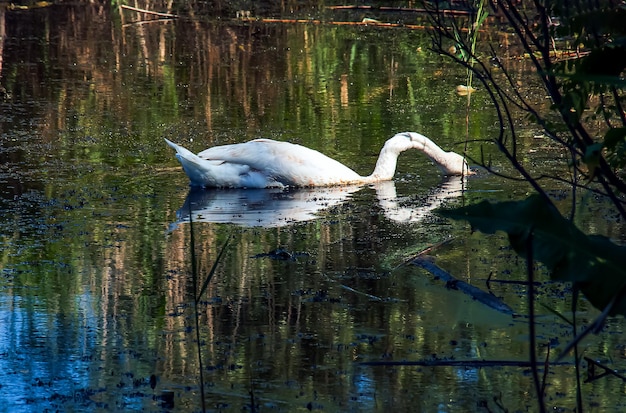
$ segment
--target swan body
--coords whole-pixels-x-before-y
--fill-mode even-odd
[[[399,154],[410,149],[417,149],[425,153],[437,165],[444,175],[466,175],[471,173],[463,157],[457,153],[444,151],[427,137],[415,132],[397,133],[385,143],[381,151],[373,173],[367,176],[362,176],[339,162],[315,150],[296,144],[265,139],[258,139],[243,143],[212,147],[196,154],[166,139],[167,144],[176,150],[176,155],[191,182],[191,186],[202,187],[251,188],[335,186],[336,185],[363,184],[392,180],[395,171]]]

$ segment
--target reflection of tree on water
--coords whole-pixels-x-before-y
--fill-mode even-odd
[[[247,227],[278,227],[314,219],[326,210],[349,200],[354,193],[365,188],[359,186],[310,188],[282,190],[278,189],[237,189],[215,190],[191,189],[184,204],[177,212],[177,221],[171,225],[172,229],[189,220],[190,211],[193,222],[230,223]],[[379,205],[388,219],[404,223],[420,221],[445,201],[459,196],[462,192],[462,179],[458,177],[449,177],[433,190],[424,204],[420,205],[410,202],[404,202],[397,196],[395,183],[390,181],[376,183],[368,187],[375,190]]]
[[[304,25],[267,25],[256,23],[213,24],[206,21],[173,21],[125,26],[136,14],[99,7],[81,7],[80,12],[86,18],[72,18],[73,8],[56,7],[34,13],[7,13],[7,37],[13,40],[5,45],[4,68],[18,67],[6,88],[14,96],[25,95],[57,101],[45,109],[46,127],[41,129],[46,136],[55,138],[59,131],[75,127],[85,128],[85,134],[97,135],[96,124],[109,121],[110,141],[99,140],[88,145],[94,157],[110,154],[112,149],[132,150],[161,136],[147,133],[158,125],[178,123],[185,137],[204,140],[204,144],[231,142],[246,137],[273,137],[286,131],[298,131],[298,143],[317,149],[335,148],[340,161],[345,161],[348,151],[362,153],[379,147],[392,125],[423,125],[422,116],[412,115],[408,120],[406,113],[420,113],[420,108],[409,106],[434,95],[426,80],[429,74],[423,55],[415,53],[415,46],[427,38],[420,31],[394,33],[394,47],[386,47],[378,52],[366,42],[352,40],[352,29],[342,27],[326,30]],[[438,124],[453,123],[456,105],[455,100],[439,98],[433,107]],[[356,124],[367,133],[349,147],[338,147],[337,140]],[[48,58],[32,65],[20,63],[20,50],[45,53]],[[63,80],[50,83],[45,74],[63,71]],[[398,66],[416,68],[408,77],[397,73]],[[29,44],[32,38],[50,39],[48,43]],[[68,112],[68,108],[80,108],[80,117]],[[375,36],[376,44],[385,41],[385,37]],[[359,56],[357,65],[347,57]],[[406,94],[404,85],[410,85],[410,96]],[[132,134],[132,140],[118,138]],[[358,37],[375,35],[365,32]]]

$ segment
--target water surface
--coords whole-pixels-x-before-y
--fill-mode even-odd
[[[1,82],[7,92],[0,103],[0,242],[0,398],[8,411],[157,410],[172,408],[161,397],[172,391],[174,409],[199,411],[200,401],[198,346],[202,357],[207,408],[218,411],[249,409],[253,402],[261,411],[472,411],[501,404],[512,411],[532,411],[536,405],[531,376],[520,367],[422,366],[367,366],[370,361],[528,360],[528,330],[525,318],[499,313],[436,280],[430,273],[403,262],[425,248],[445,242],[430,253],[437,264],[455,276],[493,293],[522,315],[527,311],[526,288],[496,280],[524,280],[524,267],[501,235],[472,234],[464,224],[449,222],[432,213],[433,208],[491,199],[520,198],[529,189],[482,173],[464,182],[443,180],[427,158],[417,153],[403,153],[394,183],[353,188],[288,191],[189,191],[187,179],[163,138],[174,140],[193,150],[260,137],[292,141],[315,148],[367,175],[373,167],[379,149],[387,138],[402,130],[421,131],[447,149],[462,151],[462,140],[486,138],[498,128],[486,96],[475,94],[467,136],[465,101],[453,92],[465,74],[429,50],[428,34],[409,29],[182,19],[135,25],[132,17],[97,7],[56,6],[36,10],[6,11]],[[572,364],[549,370],[548,406],[567,409],[575,407],[575,383]],[[586,354],[604,361],[623,359],[623,321],[611,320],[604,334],[586,343]],[[567,325],[547,310],[540,310],[540,357],[563,346],[571,336]],[[613,379],[585,384],[586,402],[599,412],[617,407],[624,387]],[[539,303],[569,314],[568,286],[550,283],[540,269]],[[586,204],[593,213],[580,219],[582,229],[624,240],[623,231],[594,204]],[[202,283],[228,239],[228,246],[195,310],[194,268]],[[551,162],[556,156],[531,137],[523,145],[539,147],[533,162]],[[496,166],[506,172],[507,166],[488,145]],[[597,314],[583,302],[581,315],[588,320]],[[479,156],[479,146],[469,146],[469,154]]]

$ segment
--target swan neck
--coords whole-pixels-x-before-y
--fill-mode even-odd
[[[432,160],[444,175],[463,175],[472,174],[463,156],[454,152],[447,152],[445,151],[429,139],[422,135],[419,135],[420,138],[417,143],[416,148],[420,150]]]
[[[445,156],[447,152],[445,151],[429,139],[423,136],[422,135],[417,148],[439,165],[442,163]]]
[[[390,180],[392,179],[396,171],[398,156],[404,151],[411,149],[416,149],[422,152],[431,159],[444,175],[464,175],[470,173],[467,164],[462,156],[453,152],[446,152],[427,137],[416,133],[411,133],[411,146],[396,145],[390,139],[382,148],[374,170],[372,174],[363,178],[364,183],[371,183]]]
[[[368,183],[391,180],[395,173],[397,165],[397,160],[400,152],[390,149],[386,144],[381,150],[375,167],[373,173],[366,178]]]

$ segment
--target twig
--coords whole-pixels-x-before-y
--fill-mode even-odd
[[[160,18],[158,19],[152,19],[137,21],[135,21],[123,24],[122,27],[126,28],[135,26],[139,26],[149,24],[157,23],[161,24],[165,24],[170,22],[173,20],[169,19]]]
[[[267,18],[255,20],[262,23],[276,23],[299,24],[310,24],[319,25],[323,24],[332,25],[361,26],[372,26],[384,28],[401,28],[417,30],[427,30],[431,29],[431,25],[400,24],[402,23],[388,23],[372,21],[363,21],[359,22],[349,21],[323,21],[315,19],[285,19]],[[460,30],[463,31],[468,31],[467,27]]]
[[[178,18],[179,16],[174,14],[168,13],[164,13],[151,11],[144,9],[137,8],[130,6],[124,5],[120,5],[121,8],[141,13],[149,14],[158,16],[162,17],[173,18]]]
[[[422,268],[426,270],[436,277],[441,279],[446,282],[446,285],[463,292],[473,298],[473,299],[482,303],[493,309],[506,314],[514,315],[514,310],[495,296],[484,291],[476,287],[456,278],[430,261],[422,257],[419,257],[411,261],[411,264]]]
[[[375,301],[377,301],[381,302],[386,301],[386,300],[380,297],[366,293],[357,290],[353,288],[337,282],[338,281],[334,280],[327,276],[325,276],[328,281],[334,282],[338,283],[340,287],[356,294],[364,296]]]
[[[493,283],[506,284],[525,285],[529,285],[528,281],[517,280],[513,280],[493,279],[491,273],[489,277],[486,281],[487,284]],[[543,282],[535,281],[533,285],[536,286],[541,286]]]
[[[576,344],[574,347],[575,373],[576,375],[576,392],[577,410],[582,413],[583,412],[582,389],[581,383],[580,362],[581,361],[579,355],[578,347]],[[578,299],[580,291],[577,285],[574,285],[572,296],[571,308],[572,310],[572,323],[571,321],[573,335],[576,336],[578,328],[577,325],[577,307]]]
[[[384,301],[383,299],[377,296],[372,295],[367,293],[361,292],[345,285],[343,284],[339,284],[340,286],[341,287],[347,290],[357,294],[365,296],[373,300],[378,301]]]
[[[332,10],[368,10],[384,12],[403,12],[424,13],[428,13],[428,9],[424,9],[401,7],[379,6],[353,5],[339,5],[335,6],[328,6],[325,8]],[[466,16],[471,14],[471,12],[466,10],[461,10],[445,9],[439,11],[445,15],[459,15]]]
[[[202,286],[195,299],[196,304],[200,302],[201,297],[212,279],[216,271],[217,266],[220,262],[222,257],[231,238],[230,234],[224,244],[213,264],[210,271],[206,277]],[[191,211],[190,213],[190,224],[191,222]]]
[[[445,359],[435,359],[431,360],[407,361],[377,361],[361,362],[360,365],[375,366],[417,366],[438,367],[443,366],[476,368],[489,367],[518,367],[527,368],[532,367],[530,361],[502,360],[467,360]],[[572,364],[568,362],[561,362],[557,363],[553,363],[551,364],[566,365]]]
[[[622,381],[626,381],[626,377],[618,373],[614,370],[609,368],[606,366],[587,357],[584,357],[584,360],[588,363],[587,372],[587,380],[586,378],[585,383],[591,382],[608,375],[612,375],[622,380]],[[596,374],[595,369],[596,366],[602,369],[604,371],[600,374]]]
[[[613,310],[615,305],[623,299],[626,294],[626,285],[624,285],[606,306],[601,314],[569,343],[561,353],[556,361],[560,360],[564,357],[584,338],[591,333],[598,334],[602,328],[606,319]]]
[[[543,388],[539,379],[537,363],[536,338],[535,304],[534,302],[535,298],[533,282],[534,284],[534,278],[533,237],[533,228],[531,228],[526,244],[526,261],[528,284],[528,311],[530,319],[529,322],[529,332],[530,340],[529,347],[531,369],[539,406],[539,410],[541,413],[545,413],[546,411]]]
[[[252,388],[249,392],[250,398],[250,410],[252,413],[256,413],[257,411],[256,406],[255,397],[253,389]]]
[[[200,392],[202,412],[206,412],[205,392],[204,387],[203,367],[201,346],[199,326],[198,301],[196,297],[198,278],[198,271],[195,250],[195,244],[193,223],[191,209],[191,202],[189,206],[190,241],[190,255],[192,270],[192,280],[194,295],[194,307],[193,305],[194,313],[197,350],[199,372]]]
[[[546,356],[544,362],[544,368],[541,383],[541,394],[545,396],[545,391],[547,384],[547,378],[550,366],[550,362],[549,358],[550,354],[550,346],[547,346]]]
[[[408,258],[400,264],[391,270],[392,272],[397,269],[405,265],[410,264],[415,260],[422,256],[430,253],[436,249],[447,244],[453,240],[453,237],[447,239],[431,245],[423,249],[416,254]]]

